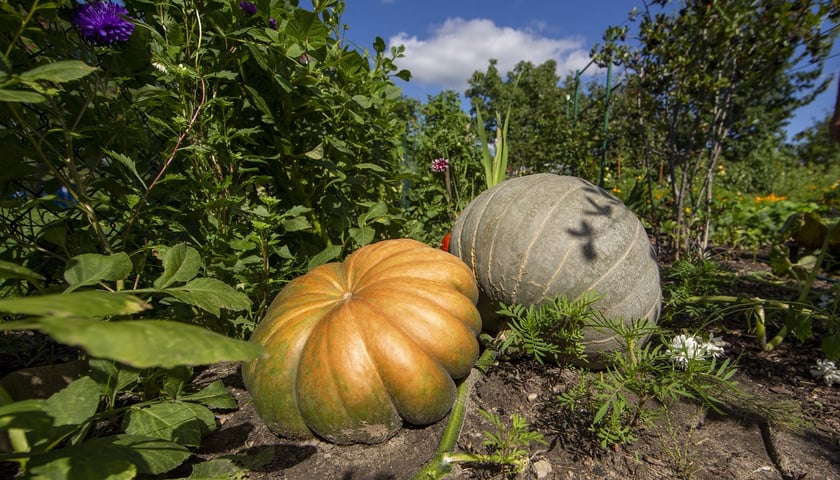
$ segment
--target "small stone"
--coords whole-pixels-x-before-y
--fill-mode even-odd
[[[531,402],[536,401],[538,397],[539,396],[535,393],[532,393],[527,396],[527,400]]]
[[[533,464],[533,469],[536,476],[538,479],[548,478],[548,477],[552,470],[551,465],[547,460],[541,459],[543,460],[539,460]]]

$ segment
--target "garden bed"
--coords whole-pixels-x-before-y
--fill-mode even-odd
[[[745,326],[732,318],[720,333],[727,344],[727,357],[738,361],[737,380],[740,388],[766,405],[791,405],[790,418],[799,417],[806,423],[799,428],[788,428],[768,421],[757,409],[732,407],[721,413],[704,410],[687,401],[674,402],[651,426],[640,428],[634,443],[602,450],[583,414],[577,417],[561,407],[556,395],[578,384],[578,371],[526,361],[497,363],[472,388],[465,426],[459,438],[459,451],[488,454],[484,432],[495,430],[479,412],[479,408],[497,414],[508,423],[515,412],[528,420],[532,430],[542,433],[547,445],[532,445],[530,463],[526,471],[516,478],[611,479],[659,479],[663,478],[730,479],[831,479],[840,477],[840,387],[830,387],[810,376],[809,368],[822,356],[817,340],[801,344],[790,338],[770,353],[763,352]],[[408,479],[432,457],[443,431],[445,421],[423,428],[405,427],[397,436],[380,445],[339,446],[315,440],[299,442],[272,435],[256,415],[235,364],[219,364],[208,369],[199,376],[200,383],[221,377],[239,401],[240,409],[220,415],[221,429],[206,439],[198,456],[208,458],[273,448],[273,460],[252,470],[249,479]],[[761,263],[740,260],[729,263],[740,280],[730,283],[731,288],[764,296],[785,286],[752,281],[748,274],[767,268]],[[451,478],[506,478],[507,474],[495,465],[466,464],[454,466]]]
[[[579,375],[600,375],[551,365],[542,365],[527,359],[499,362],[478,378],[470,394],[465,425],[457,442],[459,452],[487,454],[486,433],[497,431],[479,411],[492,412],[509,425],[514,413],[529,421],[531,431],[542,433],[546,445],[530,444],[528,467],[520,474],[512,475],[496,464],[455,464],[450,478],[477,479],[525,478],[570,479],[657,479],[666,478],[725,479],[830,479],[840,477],[840,388],[828,386],[811,376],[809,369],[823,356],[817,339],[801,344],[789,338],[772,352],[762,352],[745,322],[731,317],[716,330],[726,343],[726,356],[738,362],[738,387],[755,398],[757,403],[787,414],[787,420],[800,418],[802,425],[788,427],[768,420],[762,409],[750,403],[730,406],[717,413],[685,401],[675,401],[650,424],[635,429],[636,442],[603,448],[590,429],[591,412],[572,412],[562,406],[556,397],[579,383]],[[189,476],[192,464],[228,456],[249,465],[248,479],[408,479],[433,457],[447,420],[425,427],[406,427],[384,444],[340,446],[317,440],[298,441],[274,436],[257,416],[250,398],[242,383],[238,362],[213,364],[198,371],[193,383],[199,388],[220,379],[237,400],[237,409],[216,412],[220,428],[206,437],[192,459],[168,475],[169,479]],[[729,261],[735,280],[728,282],[729,294],[752,294],[774,299],[785,295],[786,285],[755,280],[754,272],[767,269],[762,263],[741,260]],[[65,360],[70,351],[52,352],[56,360]],[[6,464],[0,475],[14,475],[12,465]],[[668,327],[681,328],[677,318]],[[662,405],[649,405],[650,412]]]

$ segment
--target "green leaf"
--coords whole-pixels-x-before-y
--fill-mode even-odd
[[[32,472],[41,478],[48,478],[52,480],[73,479],[113,479],[134,478],[136,474],[157,475],[167,472],[184,462],[191,454],[187,448],[179,444],[158,439],[132,435],[118,435],[93,439],[83,444],[54,450],[44,455],[32,457],[29,464]]]
[[[260,94],[256,88],[246,85],[245,84],[245,89],[250,93],[251,99],[255,107],[263,113],[268,120],[272,123],[274,122],[273,118],[273,114],[271,110],[266,102]]]
[[[107,397],[112,397],[138,381],[140,377],[140,370],[123,365],[108,359],[92,358],[88,360],[90,371],[90,376],[99,384],[103,395]]]
[[[37,295],[33,296],[0,300],[0,311],[16,314],[23,314],[56,317],[106,317],[116,315],[129,315],[151,308],[149,304],[134,296],[124,293],[92,290],[62,294]],[[4,325],[0,323],[0,330]]]
[[[44,404],[44,411],[53,418],[55,426],[81,424],[95,415],[99,405],[100,393],[100,386],[90,376],[84,376],[69,384],[68,386],[49,397]]]
[[[821,346],[827,359],[831,361],[837,361],[840,357],[840,332],[835,332],[822,338]]]
[[[198,447],[203,433],[209,430],[207,425],[208,421],[215,427],[215,419],[213,413],[205,407],[195,404],[188,404],[180,402],[172,402],[170,403],[159,403],[143,408],[131,408],[126,416],[124,427],[125,433],[171,441],[190,447]]]
[[[350,99],[358,105],[363,108],[368,108],[372,105],[371,100],[369,97],[362,95],[355,95]]]
[[[288,232],[292,232],[310,229],[311,225],[306,218],[302,217],[295,217],[283,221],[284,229]]]
[[[375,230],[371,227],[367,225],[363,225],[358,228],[350,228],[349,231],[350,236],[361,246],[367,245],[373,241],[375,234]]]
[[[20,78],[25,81],[44,80],[59,83],[76,80],[85,77],[98,69],[88,65],[81,61],[75,60],[65,60],[51,63],[34,68],[20,75]]]
[[[316,147],[311,150],[306,152],[304,155],[308,158],[315,160],[320,160],[324,158],[324,148],[323,143],[319,143]]]
[[[376,164],[372,163],[359,163],[354,165],[353,164],[353,168],[360,170],[370,170],[379,173],[387,173],[387,171],[382,167]]]
[[[32,431],[33,430],[41,431],[51,426],[53,422],[52,418],[44,412],[44,406],[45,400],[41,399],[27,399],[0,406],[0,430],[6,430],[18,428]]]
[[[334,259],[339,256],[342,250],[341,246],[336,245],[332,245],[327,247],[323,250],[310,259],[307,269],[310,270],[318,266],[326,263]]]
[[[27,280],[33,283],[36,283],[44,280],[44,277],[33,271],[25,267],[9,262],[0,260],[0,278],[14,278]]]
[[[180,397],[184,401],[197,402],[210,408],[225,409],[233,409],[237,407],[237,402],[227,390],[221,380],[217,380],[204,388],[198,392]]]
[[[35,92],[22,90],[0,89],[0,102],[36,103],[40,103],[45,101],[46,97]]]
[[[117,161],[129,170],[139,182],[145,190],[148,188],[145,182],[137,170],[136,164],[132,158],[124,154],[110,150],[104,149],[102,151],[112,159]]]
[[[191,280],[199,273],[201,266],[201,258],[197,250],[183,243],[180,243],[171,248],[166,249],[161,252],[164,267],[164,271],[162,275],[154,281],[155,288],[162,289],[176,282],[187,282]]]
[[[22,330],[27,329],[36,329],[49,335],[58,342],[83,348],[92,356],[110,359],[138,368],[162,367],[169,368],[181,365],[195,365],[215,363],[221,361],[243,361],[255,358],[263,353],[262,347],[240,340],[232,339],[203,328],[183,323],[164,320],[146,320],[107,322],[77,318],[43,317],[0,324],[6,329]]]
[[[251,305],[250,299],[243,293],[236,290],[218,279],[206,278],[197,278],[180,287],[160,290],[184,302],[193,305],[219,316],[221,308],[237,311],[242,310],[247,310]]]
[[[129,460],[118,458],[111,458],[103,459],[86,449],[90,456],[79,454],[75,451],[70,451],[71,456],[60,456],[53,454],[45,458],[38,458],[29,464],[35,479],[65,480],[88,479],[117,480],[131,480],[137,476],[137,468]],[[65,453],[67,449],[60,449],[58,453]]]
[[[82,286],[95,284],[103,280],[115,281],[124,279],[131,273],[133,266],[130,258],[124,251],[113,255],[85,254],[72,257],[64,273],[64,278],[71,285],[65,292],[70,292]]]
[[[246,478],[244,469],[236,464],[232,458],[218,458],[212,460],[194,465],[190,477],[186,477],[182,480],[237,480]]]

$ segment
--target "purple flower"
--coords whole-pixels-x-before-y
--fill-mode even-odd
[[[447,170],[449,166],[449,161],[444,158],[438,158],[433,160],[431,166],[432,171],[437,172],[443,172]]]
[[[251,2],[247,1],[240,1],[239,5],[242,10],[246,15],[251,16],[257,14],[257,8],[255,4]]]
[[[277,20],[274,18],[270,18],[268,22],[269,29],[270,28],[274,30],[277,30]]]
[[[117,42],[123,42],[127,41],[135,29],[135,24],[124,18],[128,13],[125,7],[108,1],[96,1],[80,5],[74,14],[73,23],[79,30],[82,37],[93,45],[108,45]]]

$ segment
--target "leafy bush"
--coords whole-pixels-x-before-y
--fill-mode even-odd
[[[0,301],[0,311],[10,315],[13,320],[0,322],[0,331],[37,330],[66,345],[78,347],[83,364],[70,384],[45,399],[27,398],[27,392],[16,392],[16,399],[0,384],[0,433],[8,435],[13,452],[0,454],[0,461],[15,461],[24,474],[47,478],[104,478],[116,475],[126,478],[167,473],[188,459],[204,435],[218,428],[212,409],[233,409],[238,404],[219,380],[199,390],[188,387],[194,365],[251,359],[263,353],[259,346],[218,334],[177,319],[150,318],[153,299],[166,313],[175,302],[211,312],[217,317],[222,309],[249,309],[248,297],[217,280],[198,276],[200,260],[196,251],[182,244],[167,250],[162,257],[163,271],[149,287],[124,290],[84,288],[91,285],[113,286],[131,274],[131,262],[126,254],[109,255],[85,254],[73,258],[64,274],[68,284],[65,292],[4,299]],[[0,274],[37,281],[38,274],[24,267],[2,263]],[[231,475],[241,470],[231,464],[224,472]]]
[[[3,200],[0,259],[21,264],[44,276],[47,286],[58,281],[68,258],[85,253],[126,253],[140,271],[151,245],[189,241],[201,254],[211,275],[242,290],[255,301],[254,317],[236,319],[240,326],[218,325],[218,329],[241,336],[262,311],[278,286],[294,273],[329,260],[378,237],[392,236],[399,227],[397,168],[404,125],[393,109],[400,92],[389,76],[409,77],[392,64],[400,49],[386,53],[384,41],[377,39],[371,59],[341,44],[341,0],[317,2],[315,12],[296,7],[298,2],[275,0],[243,9],[235,1],[161,2],[137,0],[126,10],[134,28],[128,39],[100,45],[81,35],[76,14],[91,4],[21,2],[0,10],[0,22],[15,34],[0,38],[6,72],[0,81],[0,148],[17,161],[0,176],[0,196]]]

